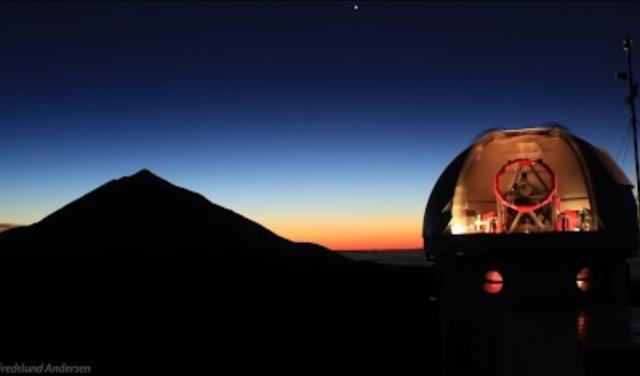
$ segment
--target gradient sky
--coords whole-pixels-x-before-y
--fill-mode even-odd
[[[422,211],[435,180],[448,162],[486,128],[507,128],[559,122],[579,136],[603,147],[631,173],[631,151],[620,152],[629,118],[624,102],[625,86],[614,79],[614,72],[626,68],[620,40],[630,34],[640,40],[639,3],[481,3],[357,2],[360,10],[354,11],[354,2],[282,3],[149,3],[116,2],[24,3],[0,3],[0,222],[30,224],[106,181],[146,167],[174,183],[199,192],[215,202],[236,211],[293,240],[317,242],[336,249],[421,247]]]

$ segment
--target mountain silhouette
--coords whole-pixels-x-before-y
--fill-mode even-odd
[[[321,246],[308,243],[295,243],[232,211],[211,202],[199,194],[177,186],[157,176],[146,168],[133,175],[112,180],[61,208],[33,225],[15,229],[0,235],[0,245],[4,250],[19,248],[18,252],[27,253],[51,252],[50,248],[55,248],[57,252],[83,255],[126,252],[146,253],[158,255],[163,254],[193,252],[232,258],[257,258],[268,261],[293,263],[304,260],[312,263],[335,262],[347,263],[346,259]]]
[[[0,340],[0,362],[4,364],[27,361],[91,365],[93,374],[169,375],[180,374],[368,374],[398,374],[394,361],[386,361],[389,348],[416,359],[413,374],[426,374],[435,362],[421,354],[436,357],[434,306],[428,300],[435,276],[430,270],[351,261],[319,245],[293,242],[234,212],[210,202],[201,195],[176,186],[144,169],[135,174],[108,182],[30,226],[14,228],[0,234],[0,286],[5,286],[2,299],[7,303],[0,312],[3,331]]]
[[[15,225],[4,223],[0,223],[0,232],[6,231],[12,228],[17,227]]]

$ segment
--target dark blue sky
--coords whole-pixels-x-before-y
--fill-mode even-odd
[[[31,223],[104,181],[146,167],[297,240],[316,241],[333,246],[374,246],[369,231],[388,235],[389,246],[419,244],[421,214],[433,183],[448,161],[486,128],[529,126],[556,121],[616,156],[628,122],[624,84],[614,81],[614,72],[626,68],[620,40],[629,34],[640,39],[640,5],[632,3],[481,3],[359,2],[359,11],[353,11],[354,2],[217,3],[119,2],[19,3],[0,3],[0,222]],[[352,228],[352,234],[339,234],[342,228]],[[630,151],[624,166],[630,171]]]

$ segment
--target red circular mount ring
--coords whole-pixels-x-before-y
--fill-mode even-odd
[[[519,158],[521,159],[516,159],[507,163],[500,169],[496,175],[494,185],[494,192],[496,196],[501,202],[502,204],[519,212],[522,213],[532,212],[552,202],[557,192],[557,183],[556,176],[548,165],[541,161],[535,161],[525,158]],[[500,189],[500,181],[502,177],[509,168],[515,165],[522,167],[528,167],[533,170],[535,166],[541,166],[551,177],[551,186],[547,195],[541,202],[534,204],[527,205],[523,204],[519,205],[513,204],[508,201]]]

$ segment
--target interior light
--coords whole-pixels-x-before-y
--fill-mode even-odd
[[[451,233],[454,235],[461,234],[465,234],[467,231],[467,226],[461,224],[455,223],[451,225]]]

